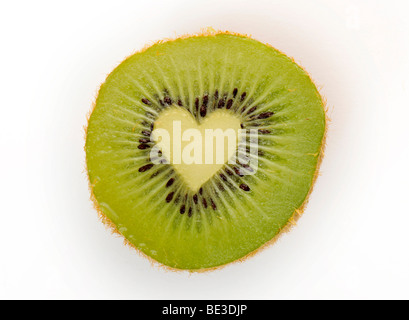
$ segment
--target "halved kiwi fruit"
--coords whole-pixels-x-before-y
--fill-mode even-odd
[[[126,238],[129,243],[149,257],[169,267],[177,269],[200,270],[218,267],[245,257],[275,238],[302,210],[316,177],[325,136],[326,118],[323,101],[309,75],[290,58],[271,47],[244,36],[226,33],[215,33],[185,37],[155,44],[146,49],[127,58],[109,76],[101,87],[88,124],[86,140],[86,161],[93,199],[99,211],[112,227]],[[189,170],[187,163],[177,166],[168,161],[154,161],[150,155],[154,144],[151,130],[184,117],[190,118],[185,124],[199,127],[207,122],[233,129],[241,128],[258,135],[257,152],[257,166],[228,162],[209,169],[207,164],[195,164],[195,170]]]

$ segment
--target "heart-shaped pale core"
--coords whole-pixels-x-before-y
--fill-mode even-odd
[[[171,107],[161,113],[154,123],[154,130],[152,134],[153,140],[157,142],[153,152],[161,150],[164,158],[173,165],[174,169],[178,173],[193,192],[197,192],[203,184],[211,178],[235,153],[237,149],[237,143],[240,130],[240,120],[231,113],[225,110],[216,110],[204,118],[200,124],[193,118],[190,112],[183,108],[179,107]]]

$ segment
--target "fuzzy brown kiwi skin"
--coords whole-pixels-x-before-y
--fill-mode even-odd
[[[84,146],[85,156],[85,169],[88,179],[89,184],[90,198],[101,221],[111,232],[123,238],[124,245],[134,249],[139,254],[150,262],[152,266],[157,266],[163,269],[176,272],[204,273],[222,269],[229,265],[239,262],[242,262],[271,246],[285,233],[289,233],[303,214],[305,210],[319,174],[319,170],[325,154],[326,141],[328,129],[328,124],[330,121],[326,100],[317,90],[325,116],[325,124],[324,133],[319,153],[316,155],[318,158],[315,172],[314,173],[312,184],[308,193],[302,205],[294,210],[292,216],[276,236],[255,250],[249,253],[243,257],[234,261],[216,267],[197,269],[181,269],[168,266],[161,263],[155,260],[141,251],[133,244],[120,232],[116,226],[103,212],[94,194],[94,186],[96,182],[90,180],[89,172],[87,167],[86,154],[86,146]],[[201,32],[192,35],[188,34],[173,38],[167,38],[147,45],[141,50],[133,53],[123,60],[120,64],[127,59],[137,53],[142,53],[152,46],[159,43],[194,37],[199,37],[214,36],[222,34],[239,36],[255,40],[252,36],[226,31],[215,30],[212,28],[207,28]],[[90,118],[96,106],[96,100],[100,91],[101,85],[93,102],[92,107],[87,116],[87,124],[84,128],[84,137],[85,143],[87,138],[87,131]],[[292,61],[302,68],[304,72],[308,75],[312,83],[318,88],[307,71],[291,57]],[[281,51],[266,43],[266,45],[270,47],[284,55]],[[108,78],[110,74],[105,77]]]

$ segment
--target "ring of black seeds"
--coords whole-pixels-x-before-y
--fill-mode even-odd
[[[243,116],[245,120],[241,124],[241,128],[249,129],[258,127],[263,124],[257,121],[268,121],[275,113],[271,111],[256,113],[258,106],[240,105],[242,102],[246,101],[247,93],[245,92],[239,93],[239,88],[234,88],[230,95],[234,98],[228,99],[229,93],[220,94],[216,89],[212,96],[208,93],[200,97],[194,99],[194,112],[193,116],[197,119],[206,117],[209,113],[209,95],[214,97],[213,109],[221,109],[225,108],[233,112],[237,112]],[[244,182],[245,178],[240,168],[233,166],[230,169],[226,166],[218,176],[223,183],[217,183],[218,190],[222,192],[225,191],[223,184],[229,187],[233,187],[232,183],[237,183],[237,187],[244,192],[251,192],[250,187]],[[209,203],[212,210],[217,211],[217,205],[213,198],[209,198],[203,197],[204,192],[203,188],[208,187],[205,183],[205,186],[200,188],[198,193],[192,195],[187,191],[183,198],[183,203],[180,207],[179,212],[182,215],[186,213],[187,208],[186,204],[193,203],[197,206],[201,206],[205,210],[209,208]],[[146,98],[142,98],[141,102],[146,105],[159,111],[171,105],[183,106],[182,100],[178,97],[174,99],[170,96],[169,91],[165,89],[163,98],[156,97],[157,101],[152,101]],[[150,137],[154,127],[155,115],[150,112],[146,112],[146,116],[153,121],[149,123],[143,120],[142,126],[150,130],[145,129],[140,132],[143,137],[139,138],[139,142],[138,149],[142,152],[147,152],[153,145],[151,144]],[[179,204],[181,197],[179,192],[175,199],[175,191],[172,191],[167,194],[165,202]],[[150,163],[139,168],[137,172],[144,173],[151,170],[156,164]],[[166,184],[166,188],[171,188],[180,177],[176,177],[169,178]],[[258,129],[259,134],[271,134],[271,130],[265,129]],[[192,206],[189,206],[187,217],[193,217],[193,211]],[[245,164],[240,166],[250,172],[255,171],[249,166]],[[158,170],[150,176],[153,178],[162,172]],[[258,155],[263,156],[264,152],[259,150]],[[250,153],[249,148],[246,148],[246,152]],[[162,163],[161,165],[169,166],[169,164]],[[217,193],[215,188],[210,191]],[[175,174],[172,168],[171,176]],[[202,197],[200,203],[198,194]],[[235,104],[236,99],[239,105]]]

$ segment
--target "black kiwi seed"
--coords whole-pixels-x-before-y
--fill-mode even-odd
[[[241,126],[241,129],[244,129],[244,124],[242,122],[240,126]]]
[[[269,134],[272,132],[269,130],[264,129],[260,129],[257,131],[261,134]]]
[[[209,97],[207,96],[209,95],[204,95],[203,98],[203,105],[206,106],[207,106]]]
[[[217,207],[213,200],[211,199],[210,198],[212,209],[215,210],[217,209]]]
[[[217,100],[218,100],[219,94],[218,90],[216,90],[214,94],[214,99]]]
[[[150,180],[151,179],[157,176],[161,171],[159,170],[157,171],[150,176]]]
[[[198,204],[198,197],[196,193],[193,197],[194,203],[197,204]]]
[[[199,194],[202,195],[203,195],[203,188],[200,188],[199,190]]]
[[[183,106],[182,101],[179,99],[177,103],[179,106]]]
[[[226,100],[226,96],[225,96],[220,100],[219,100],[218,104],[218,108],[223,108],[225,106]]]
[[[163,101],[159,99],[159,102],[161,106],[165,106],[164,102]]]
[[[191,207],[189,208],[188,217],[190,217],[192,216],[192,208]]]
[[[176,179],[172,178],[167,182],[166,187],[168,187],[172,186],[175,180]]]
[[[206,210],[207,207],[207,202],[205,198],[203,198],[202,201],[203,205]]]
[[[227,181],[227,179],[225,175],[224,174],[220,174],[220,176],[223,181]]]
[[[233,100],[231,99],[229,100],[228,100],[227,104],[226,109],[230,109],[231,108],[233,104]]]
[[[245,164],[242,164],[242,167],[246,169],[246,170],[250,172],[254,172],[253,167],[252,169],[249,165]]]
[[[257,108],[257,106],[253,106],[247,113],[248,115],[254,112]]]
[[[148,138],[151,134],[151,132],[144,130],[146,131],[142,131],[142,133],[144,136],[148,136]]]
[[[236,87],[233,91],[233,97],[235,98],[238,92],[238,90]]]
[[[150,142],[150,139],[145,138],[141,138],[140,140],[139,138],[139,142],[142,144],[145,144]]]
[[[273,114],[274,116],[274,112],[267,112],[260,114],[258,117],[258,119],[266,119],[272,116]]]
[[[249,186],[245,184],[241,184],[240,187],[241,189],[247,192],[251,190],[250,189]]]
[[[150,148],[150,146],[146,144],[140,144],[138,147],[138,149],[143,150]]]
[[[167,95],[164,99],[164,102],[169,105],[173,104],[172,103],[172,99],[168,96]]]
[[[141,100],[144,104],[149,105],[151,105],[151,103],[148,99],[144,98]]]
[[[172,201],[174,194],[174,192],[170,192],[172,193],[169,193],[166,199],[167,204],[168,203]]]
[[[195,106],[197,110],[199,107],[199,98],[196,98],[195,101]]]
[[[148,164],[144,166],[139,168],[139,172],[145,172],[151,169],[154,165],[152,164]]]
[[[244,101],[244,100],[246,96],[246,92],[245,92],[241,95],[241,99],[239,100],[243,101]]]
[[[238,176],[243,177],[243,174],[241,173],[239,168],[235,167],[233,167],[233,169]]]
[[[186,209],[185,205],[182,205],[180,209],[180,214],[184,214]]]
[[[205,117],[207,113],[207,109],[206,105],[202,105],[200,108],[200,115],[203,117]]]

